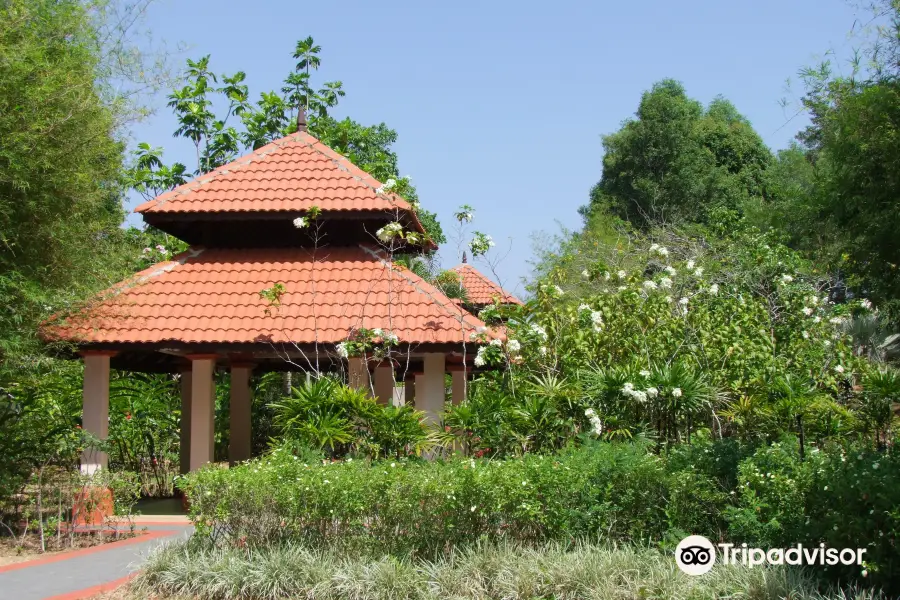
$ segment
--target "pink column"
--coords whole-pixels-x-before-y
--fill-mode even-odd
[[[252,365],[244,363],[232,363],[230,379],[230,433],[229,460],[231,465],[251,459],[251,401],[250,377]]]
[[[189,466],[191,471],[195,471],[214,460],[214,409],[215,387],[213,377],[217,355],[190,355],[186,357],[191,361],[192,367],[190,425],[190,457]]]
[[[376,399],[379,404],[392,404],[395,379],[393,365],[389,362],[379,365],[375,370],[375,376],[374,387]]]
[[[101,351],[82,351],[84,366],[83,391],[83,406],[82,427],[84,431],[91,434],[101,440],[106,440],[108,435],[109,407],[110,359],[117,352]],[[82,472],[89,475],[107,467],[108,459],[107,454],[91,447],[84,449],[81,461]]]

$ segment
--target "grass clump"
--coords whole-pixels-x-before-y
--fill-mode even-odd
[[[695,578],[679,572],[671,555],[647,548],[614,548],[584,543],[527,547],[516,544],[479,545],[453,550],[434,560],[383,555],[347,554],[290,543],[261,549],[217,547],[198,539],[166,546],[154,553],[139,576],[132,583],[131,592],[135,597],[186,598],[208,600],[268,600],[302,598],[330,600],[421,599],[530,600],[536,598],[567,600],[708,600],[718,598],[738,598],[746,600],[880,600],[885,597],[874,591],[820,590],[809,574],[792,568],[753,568],[717,565],[709,574]]]

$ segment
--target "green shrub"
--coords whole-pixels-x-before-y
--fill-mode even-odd
[[[721,502],[711,486],[699,483],[687,472],[668,475],[664,460],[636,444],[597,443],[580,450],[553,456],[530,455],[512,460],[386,461],[353,461],[319,464],[305,463],[285,449],[278,449],[267,458],[228,470],[212,468],[192,474],[180,482],[191,502],[192,516],[200,532],[215,539],[255,546],[288,540],[300,540],[312,546],[367,547],[389,552],[429,554],[482,539],[528,542],[582,538],[636,541],[660,540],[671,527],[683,530],[714,527],[704,515],[721,513],[721,508],[710,509],[711,498]],[[700,486],[708,493],[696,494]]]
[[[782,568],[716,567],[707,577],[693,577],[680,573],[670,555],[647,549],[609,548],[585,544],[569,546],[553,545],[531,548],[513,545],[484,545],[451,552],[434,562],[405,557],[347,555],[330,550],[316,550],[293,544],[275,546],[251,552],[236,548],[215,548],[197,541],[168,546],[153,554],[131,586],[135,597],[202,598],[206,600],[274,600],[283,598],[436,600],[445,598],[489,600],[576,599],[606,600],[611,599],[706,600],[717,598],[742,598],[752,600],[877,600],[884,597],[875,592],[849,590],[818,592],[816,582],[805,572]]]
[[[900,591],[900,560],[896,548],[900,532],[900,484],[895,476],[900,470],[900,458],[895,451],[881,452],[858,446],[831,446],[822,451],[815,449],[807,452],[805,460],[800,460],[794,440],[761,448],[740,464],[736,506],[728,510],[729,540],[764,547],[783,547],[802,543],[809,547],[823,543],[829,547],[866,548],[865,576],[894,592]],[[859,567],[841,565],[827,568],[828,578],[845,580],[860,578]]]
[[[286,445],[265,458],[228,470],[209,467],[180,481],[188,495],[198,533],[221,545],[259,547],[295,541],[310,547],[431,556],[484,541],[539,545],[548,541],[601,540],[605,542],[649,544],[669,549],[689,533],[765,549],[793,546],[867,547],[865,574],[856,566],[817,571],[830,580],[870,582],[895,590],[900,564],[894,550],[900,527],[900,485],[891,476],[900,466],[896,453],[836,446],[820,450],[810,447],[801,461],[795,439],[756,448],[733,440],[713,441],[700,437],[693,446],[682,446],[663,456],[651,453],[649,444],[596,442],[555,455],[528,455],[510,460],[462,459],[430,462],[415,460],[333,462],[298,456]]]

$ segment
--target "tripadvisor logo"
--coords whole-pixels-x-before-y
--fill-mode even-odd
[[[676,546],[675,555],[677,566],[684,572],[690,575],[701,575],[710,571],[718,559],[721,564],[734,565],[743,565],[749,568],[765,565],[804,565],[815,566],[854,565],[863,566],[864,548],[851,549],[826,548],[823,543],[817,547],[807,548],[801,544],[788,548],[777,548],[766,550],[759,548],[749,548],[747,544],[736,545],[729,543],[722,543],[715,545],[705,537],[693,535],[685,538]]]

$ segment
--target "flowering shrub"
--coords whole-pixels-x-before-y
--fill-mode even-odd
[[[894,474],[900,469],[900,458],[895,451],[880,452],[858,445],[834,446],[822,451],[814,450],[801,462],[794,443],[777,443],[761,449],[740,464],[737,488],[737,505],[728,510],[729,532],[733,539],[750,541],[762,547],[784,547],[801,543],[810,547],[823,543],[828,547],[866,548],[865,565],[862,572],[856,567],[839,566],[828,567],[827,575],[832,579],[850,580],[863,577],[894,592],[900,591],[900,557],[896,549],[900,533],[900,486]]]
[[[602,444],[582,451],[554,456],[531,455],[522,459],[497,461],[467,459],[432,463],[401,460],[370,462],[357,460],[311,464],[284,451],[275,451],[270,457],[227,470],[208,468],[180,480],[191,502],[191,516],[200,534],[210,536],[221,543],[253,546],[295,540],[314,546],[337,548],[367,548],[381,551],[430,555],[448,548],[469,545],[479,540],[514,540],[526,543],[602,535],[615,540],[661,539],[674,515],[666,515],[666,504],[672,500],[664,460],[646,452],[642,446]],[[703,506],[692,506],[694,512],[704,515]],[[678,500],[683,504],[691,501],[690,493]]]

